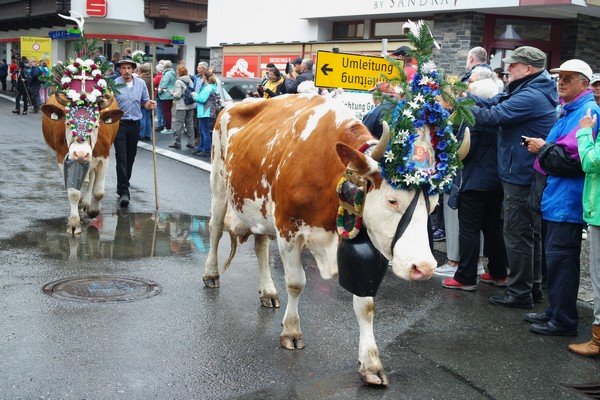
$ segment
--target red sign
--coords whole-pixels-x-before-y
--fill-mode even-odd
[[[259,63],[258,56],[254,55],[241,55],[237,56],[224,56],[223,76],[230,77],[237,77],[260,78],[259,71]]]
[[[106,17],[107,13],[107,0],[86,0],[86,11],[89,16],[98,17]]]

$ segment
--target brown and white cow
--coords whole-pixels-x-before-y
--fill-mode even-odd
[[[288,296],[280,342],[285,349],[300,349],[305,346],[298,311],[298,302],[306,281],[301,261],[301,250],[307,247],[313,255],[323,278],[335,277],[338,272],[337,253],[339,240],[336,228],[336,213],[338,205],[335,188],[348,164],[371,183],[364,202],[363,220],[373,244],[391,263],[394,273],[405,280],[425,280],[432,276],[436,263],[428,245],[427,220],[430,208],[437,203],[437,194],[426,200],[421,193],[407,230],[391,248],[398,223],[416,194],[415,190],[396,190],[383,180],[377,162],[356,149],[373,138],[365,126],[353,117],[340,102],[317,95],[283,95],[269,100],[239,103],[222,111],[217,121],[213,137],[211,184],[212,194],[210,229],[210,250],[205,264],[204,283],[211,288],[220,286],[217,253],[219,241],[225,228],[242,242],[250,235],[254,235],[260,275],[260,300],[264,307],[279,307],[279,299],[270,274],[268,256],[269,237],[276,237],[284,269]],[[367,384],[388,385],[388,379],[381,362],[373,334],[374,298],[353,296],[354,310],[360,326],[359,355],[361,379]],[[383,149],[374,149],[372,154],[383,154]]]
[[[76,140],[66,116],[65,107],[67,100],[63,95],[52,95],[41,109],[43,113],[42,120],[42,130],[45,140],[49,147],[55,151],[59,167],[64,177],[64,164],[66,156],[74,162],[89,163],[89,167],[82,190],[71,187],[67,189],[71,208],[67,226],[67,233],[81,234],[79,207],[90,218],[96,217],[100,212],[105,190],[105,178],[109,160],[110,149],[115,139],[119,127],[118,123],[123,114],[112,96],[100,104],[99,118],[95,121],[89,119],[85,139]],[[77,106],[71,106],[71,113],[77,113]]]

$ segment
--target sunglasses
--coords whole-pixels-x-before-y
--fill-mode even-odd
[[[568,84],[576,80],[578,81],[582,81],[584,80],[578,77],[574,77],[569,75],[559,75],[557,80],[560,81],[562,80],[563,83]]]

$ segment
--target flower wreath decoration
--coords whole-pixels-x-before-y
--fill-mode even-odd
[[[460,82],[450,83],[443,79],[443,74],[431,59],[433,47],[438,47],[426,22],[422,21],[416,23],[409,21],[403,25],[408,28],[407,37],[413,48],[408,55],[417,60],[417,71],[409,82],[401,62],[390,57],[386,58],[397,67],[400,77],[390,82],[399,86],[402,97],[385,117],[390,127],[390,143],[380,163],[382,177],[393,187],[408,190],[421,188],[429,195],[448,191],[462,165],[458,155],[460,144],[452,129],[453,124],[465,123],[469,125],[474,125],[474,119],[469,109],[474,104],[473,100],[457,101],[455,93],[466,90],[466,85]],[[439,103],[443,100],[454,110],[452,114]]]

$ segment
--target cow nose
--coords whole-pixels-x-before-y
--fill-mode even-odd
[[[88,153],[90,152],[83,151],[77,152],[79,151],[74,151],[73,154],[73,161],[80,162],[85,162],[89,161],[90,154]]]
[[[411,280],[428,280],[433,274],[435,270],[435,264],[428,261],[423,261],[418,263],[413,263],[410,272]]]

